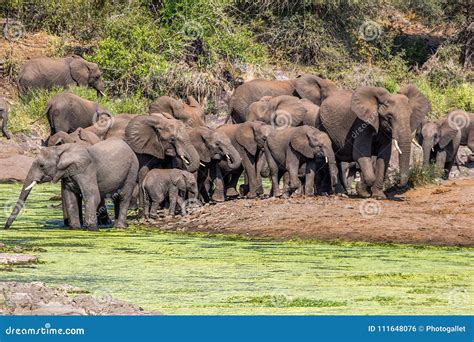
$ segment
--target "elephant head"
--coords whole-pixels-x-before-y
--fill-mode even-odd
[[[104,96],[104,87],[103,82],[101,78],[101,73],[99,68],[96,63],[89,62],[78,56],[73,55],[69,59],[69,63],[70,73],[73,80],[80,86],[86,86],[94,88],[97,92],[97,96]]]
[[[125,130],[125,139],[132,149],[137,153],[151,155],[159,159],[164,159],[165,155],[174,157],[178,157],[182,159],[188,171],[193,172],[199,168],[200,159],[198,153],[193,145],[187,132],[184,123],[167,115],[161,114],[150,114],[136,117],[130,121]]]
[[[198,102],[192,96],[188,96],[185,103],[181,101],[175,99],[168,96],[162,96],[154,101],[149,108],[149,113],[166,113],[170,114],[175,118],[182,121],[186,124],[191,127],[205,126],[205,117],[204,112],[202,108]]]
[[[197,181],[194,175],[188,172],[183,172],[183,176],[185,183],[185,188],[187,192],[188,196],[188,198],[196,199],[198,195],[198,186]]]
[[[241,164],[241,158],[237,150],[235,149],[227,135],[221,132],[213,130],[207,127],[199,127],[188,130],[188,132],[192,142],[199,154],[201,162],[208,163],[213,159],[216,160],[227,159],[228,164],[230,169],[237,169]]]
[[[338,169],[336,163],[335,155],[332,146],[332,142],[327,134],[313,127],[307,126],[300,126],[295,132],[291,138],[290,143],[292,149],[308,159],[320,158],[324,158],[329,167],[331,182],[334,192],[338,179]]]
[[[262,150],[264,147],[268,136],[272,129],[271,126],[259,121],[251,121],[240,124],[240,126],[236,132],[235,138],[238,144],[242,146],[248,153],[252,155],[256,155],[258,150]]]
[[[327,79],[322,78],[318,76],[310,74],[304,74],[297,76],[295,82],[295,93],[301,98],[305,98],[309,100],[315,104],[319,106],[330,94],[338,90],[337,85],[333,82]]]
[[[65,177],[71,177],[86,171],[91,162],[87,148],[78,144],[63,144],[63,145],[44,148],[36,158],[33,163],[28,173],[16,204],[12,212],[5,225],[5,229],[8,229],[16,218],[23,207],[31,190],[35,184],[47,182],[56,182]]]
[[[271,97],[266,96],[258,101],[251,104],[249,108],[248,121],[261,121],[276,127],[298,126],[302,124],[307,111],[303,101],[296,96],[282,95],[271,98]]]
[[[412,134],[420,125],[431,108],[431,106],[427,98],[413,85],[408,85],[402,89],[396,94],[389,93],[386,89],[377,87],[361,87],[356,90],[352,96],[351,105],[351,109],[357,116],[360,119],[369,125],[377,133],[381,129],[391,136],[400,155],[399,160],[399,164],[401,177],[400,182],[400,186],[405,186],[408,181]]]
[[[437,147],[440,149],[443,149],[451,142],[457,137],[460,138],[461,132],[458,128],[453,125],[449,124],[448,120],[442,119],[436,122],[427,122],[422,125],[421,131],[417,134],[419,142],[422,146],[423,150],[423,165],[429,165],[431,152]],[[444,167],[444,161],[441,166]]]

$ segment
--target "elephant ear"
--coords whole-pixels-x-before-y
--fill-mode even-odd
[[[59,149],[59,154],[57,164],[57,172],[52,182],[56,182],[60,179],[64,177],[71,177],[84,172],[91,162],[91,160],[87,148],[76,144],[67,144],[55,147]]]
[[[73,56],[71,59],[70,64],[69,64],[71,76],[76,83],[80,86],[87,86],[88,84],[90,73],[87,63],[81,58],[77,56]]]
[[[387,102],[390,96],[390,94],[385,88],[364,86],[359,88],[353,93],[351,101],[351,110],[356,114],[358,118],[365,122],[369,124],[378,132],[379,126],[379,107]]]
[[[149,108],[149,113],[166,113],[173,116],[173,118],[178,118],[180,114],[183,110],[183,103],[171,97],[167,96],[161,96],[152,103]]]
[[[251,155],[255,155],[257,151],[257,144],[255,140],[255,136],[253,127],[252,122],[247,122],[239,125],[241,126],[237,129],[235,137],[238,143],[246,149]]]
[[[301,99],[293,96],[284,95],[273,98],[271,102],[275,108],[277,116],[276,120],[280,119],[279,122],[284,122],[291,123],[292,126],[299,126],[303,121],[307,112],[304,103]],[[287,116],[284,118],[278,118],[281,115]]]
[[[415,131],[421,124],[425,120],[426,116],[431,110],[431,105],[429,101],[423,93],[413,85],[407,85],[397,93],[404,95],[408,98],[412,112],[410,120],[411,132]]]
[[[159,115],[144,115],[142,116],[138,116],[130,121],[125,130],[125,139],[135,153],[146,154],[152,155],[159,159],[164,159],[164,149],[157,133],[158,128],[157,127],[160,121]]]
[[[192,144],[198,152],[201,161],[206,163],[211,161],[211,156],[206,144],[206,141],[209,137],[207,130],[209,129],[202,127],[204,128],[196,128],[188,130],[188,134],[191,140]]]
[[[186,103],[191,107],[201,109],[201,106],[196,99],[192,96],[188,96],[186,99]]]
[[[78,128],[78,135],[80,138],[80,139],[93,145],[101,141],[101,139],[94,133],[82,128]]]
[[[459,129],[451,126],[446,118],[445,120],[443,120],[439,127],[440,131],[440,136],[439,145],[442,149],[446,147],[450,142],[454,140],[458,133],[460,133]]]
[[[305,130],[299,129],[298,128],[291,138],[290,143],[293,149],[300,153],[307,158],[312,158],[314,157],[314,153],[311,148],[309,144],[309,140]]]
[[[295,90],[298,96],[302,98],[305,98],[318,105],[327,98],[330,94],[338,89],[337,85],[333,82],[327,79],[322,78],[314,75],[308,74],[302,74],[297,77],[295,83]]]
[[[177,170],[171,172],[171,180],[172,184],[176,186],[180,191],[187,191],[186,184],[186,182],[184,176],[181,172],[176,172]]]

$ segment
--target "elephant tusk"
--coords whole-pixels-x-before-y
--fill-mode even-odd
[[[422,149],[422,145],[421,147],[418,142],[413,138],[412,141],[414,145],[420,149]]]
[[[393,140],[395,147],[400,155],[401,153],[402,155],[402,152],[398,144],[398,141],[395,139],[393,139]]]
[[[104,92],[100,90],[99,89],[99,93],[103,96],[105,97],[106,96]]]
[[[328,163],[328,159],[326,155],[325,158],[325,163]]]
[[[431,151],[434,152],[434,147],[433,148],[432,146]]]
[[[61,138],[59,138],[56,143],[55,145],[61,145],[63,143],[63,139]]]
[[[36,181],[33,181],[30,185],[25,188],[26,192],[27,191],[33,188],[37,183]]]
[[[200,165],[203,167],[207,166],[203,163],[201,162],[200,162]]]
[[[188,165],[190,164],[189,160],[183,155],[180,156],[183,161]]]
[[[225,155],[228,160],[228,161],[232,162],[232,161],[231,157],[227,154],[225,154]]]

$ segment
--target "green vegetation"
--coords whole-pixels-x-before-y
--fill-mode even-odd
[[[281,242],[199,234],[168,233],[154,228],[145,229],[133,226],[125,230],[103,229],[100,234],[83,231],[71,231],[60,228],[62,215],[57,202],[50,202],[49,198],[59,193],[59,186],[39,185],[31,193],[25,209],[10,231],[2,231],[2,241],[9,246],[21,244],[23,252],[39,255],[40,263],[0,271],[1,280],[30,281],[43,281],[50,285],[69,284],[82,288],[101,299],[110,295],[136,303],[147,309],[157,309],[166,314],[446,314],[474,314],[468,299],[474,295],[472,264],[474,256],[472,248],[338,242],[291,241]],[[0,184],[0,201],[4,206],[0,211],[0,222],[4,222],[16,201],[20,188],[20,184]]]

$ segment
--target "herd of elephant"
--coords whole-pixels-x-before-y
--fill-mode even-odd
[[[184,101],[163,95],[150,105],[148,115],[124,114],[113,115],[103,106],[75,95],[66,89],[72,85],[92,87],[101,96],[104,91],[99,66],[76,56],[57,59],[41,58],[29,60],[20,70],[18,84],[20,94],[35,88],[65,87],[65,91],[51,98],[45,111],[52,132],[29,170],[16,205],[4,227],[9,228],[22,208],[35,183],[60,181],[64,221],[72,229],[87,228],[95,231],[99,225],[111,223],[104,207],[107,197],[114,201],[116,227],[126,227],[127,211],[133,203],[147,217],[155,217],[160,206],[169,205],[170,214],[183,211],[185,201],[216,202],[243,196],[255,198],[263,194],[262,177],[270,177],[272,185],[269,196],[281,196],[280,182],[283,177],[283,195],[290,196],[296,192],[305,195],[347,193],[351,188],[351,176],[358,170],[361,178],[355,189],[360,197],[386,198],[383,189],[393,145],[399,155],[400,187],[407,187],[412,143],[424,151],[424,164],[435,162],[444,169],[446,177],[454,163],[459,145],[466,145],[474,152],[474,114],[458,110],[435,122],[429,122],[426,117],[431,108],[429,101],[414,85],[407,85],[394,95],[383,88],[362,86],[353,91],[339,88],[334,82],[312,74],[304,74],[289,80],[251,80],[238,86],[230,97],[228,122],[214,128],[206,126],[206,116],[200,104],[191,96]],[[2,129],[7,138],[11,136],[6,127],[8,107],[0,101],[0,112],[3,122]],[[244,184],[237,188],[241,174],[246,178]],[[463,125],[457,125],[460,118],[467,122]]]

